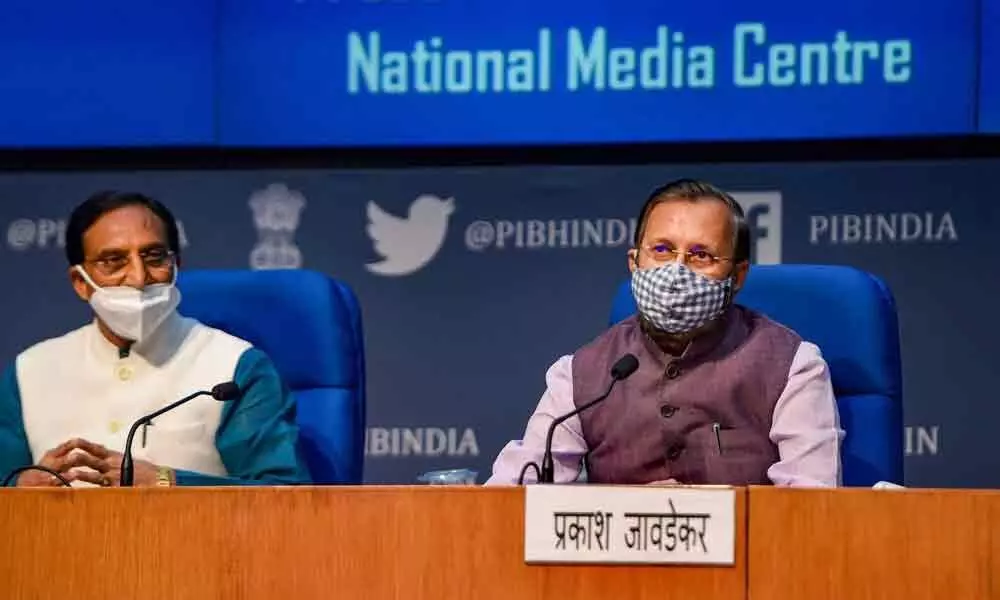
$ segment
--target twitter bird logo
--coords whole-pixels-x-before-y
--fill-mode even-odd
[[[454,198],[441,199],[434,195],[422,194],[410,205],[407,218],[403,218],[387,213],[371,200],[367,206],[368,225],[366,231],[374,243],[374,250],[385,259],[365,266],[372,273],[388,276],[399,276],[414,273],[428,263],[440,249],[444,242],[449,216],[454,212]]]

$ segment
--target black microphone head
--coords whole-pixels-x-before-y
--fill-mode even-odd
[[[638,360],[633,354],[629,353],[621,357],[613,366],[611,370],[611,377],[616,380],[621,380],[625,379],[631,375],[637,370],[639,365]]]
[[[236,383],[230,381],[215,385],[212,389],[211,394],[213,398],[219,401],[227,401],[235,399],[241,395],[241,391]]]

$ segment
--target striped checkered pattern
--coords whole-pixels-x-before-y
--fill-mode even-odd
[[[732,297],[732,278],[716,280],[697,273],[681,263],[672,263],[655,268],[637,269],[632,273],[631,290],[641,315],[655,327],[669,333],[684,333],[694,330],[719,317],[729,305]]]

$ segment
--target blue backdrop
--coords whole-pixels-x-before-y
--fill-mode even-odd
[[[40,147],[61,146],[170,145],[207,144],[213,142],[215,110],[213,54],[216,25],[214,2],[203,0],[96,0],[84,2],[73,0],[5,0],[0,11],[0,146]]]
[[[501,4],[479,0],[174,0],[8,0],[0,15],[0,147],[205,145],[256,146],[502,144],[884,136],[974,133],[980,120],[985,131],[1000,131],[997,0],[949,0],[817,3],[771,0],[749,4],[736,0],[668,6],[656,0],[509,1]]]
[[[749,4],[736,0],[668,7],[661,0],[584,0],[571,3],[539,3],[532,0],[383,3],[354,1],[293,3],[286,0],[239,0],[225,4],[221,41],[221,142],[233,145],[404,144],[408,145],[793,138],[973,132],[975,124],[977,4],[969,1],[804,3],[785,0]]]
[[[980,91],[980,131],[1000,133],[1000,0],[983,0],[981,23],[982,27],[981,41],[982,53]]]
[[[903,359],[908,484],[931,486],[1000,486],[1000,455],[992,451],[993,425],[1000,417],[993,379],[999,325],[987,312],[1000,287],[991,269],[998,256],[996,234],[1000,221],[998,160],[977,161],[581,167],[430,168],[390,170],[179,171],[124,173],[41,173],[0,175],[0,224],[7,228],[0,270],[7,292],[0,303],[8,317],[0,357],[9,360],[28,344],[75,327],[88,318],[88,308],[71,293],[62,252],[64,220],[73,206],[94,190],[115,187],[143,190],[165,201],[182,221],[186,267],[263,268],[302,266],[338,276],[356,289],[364,311],[369,382],[368,481],[412,483],[420,472],[434,468],[474,467],[483,479],[497,451],[509,439],[519,436],[543,389],[545,369],[562,354],[571,352],[604,329],[612,294],[626,273],[626,252],[633,217],[651,187],[678,176],[704,177],[737,194],[752,216],[755,254],[761,261],[850,264],[882,276],[895,292],[899,308]],[[398,227],[385,228],[387,214],[403,218]],[[374,233],[384,254],[375,253]]]

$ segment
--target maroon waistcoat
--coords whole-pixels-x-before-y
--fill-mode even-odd
[[[672,478],[687,484],[770,484],[766,470],[779,459],[777,449],[769,438],[774,407],[787,382],[791,362],[802,340],[797,334],[760,314],[740,306],[732,306],[715,329],[693,340],[681,357],[664,353],[649,337],[636,316],[619,323],[574,354],[572,366],[574,403],[579,406],[604,393],[610,382],[610,368],[627,352],[637,356],[640,368],[627,379],[617,383],[609,398],[580,415],[588,451],[587,464],[588,481],[596,483],[644,483]]]

